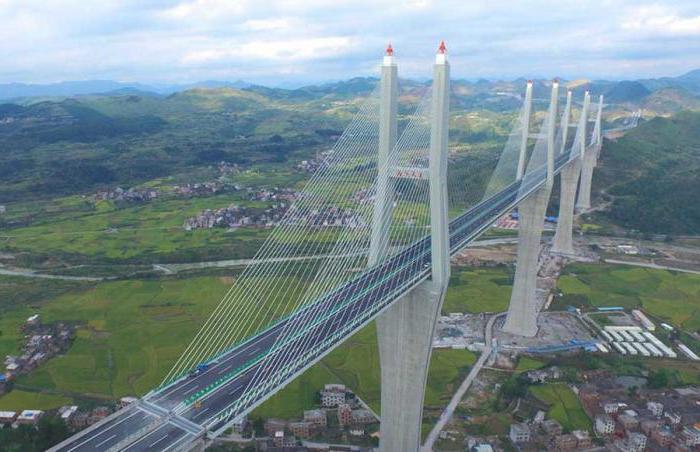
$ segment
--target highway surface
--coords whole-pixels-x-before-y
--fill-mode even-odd
[[[122,410],[100,423],[68,439],[51,450],[70,452],[117,450],[137,451],[154,450],[176,450],[193,442],[206,431],[216,431],[224,427],[229,419],[248,412],[267,397],[278,390],[297,374],[307,368],[430,275],[430,237],[426,236],[374,267],[370,268],[308,306],[281,320],[271,328],[255,335],[217,358],[208,369],[199,375],[182,378]],[[545,183],[546,169],[542,166],[488,199],[481,202],[450,222],[450,251],[455,254],[489,227],[498,218]],[[200,399],[201,404],[197,407],[181,403],[212,384],[219,384]],[[569,162],[569,154],[562,154],[555,160],[555,172],[559,172]],[[218,380],[239,368],[239,373],[223,383]],[[218,419],[225,411],[229,416],[226,420]]]

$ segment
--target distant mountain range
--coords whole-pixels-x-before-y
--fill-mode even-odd
[[[49,84],[34,84],[14,83],[0,84],[0,101],[37,97],[70,97],[78,95],[88,95],[101,94],[108,95],[131,94],[146,96],[167,95],[177,92],[198,88],[212,89],[217,88],[230,88],[243,89],[253,85],[241,80],[231,82],[210,80],[187,84],[171,85],[148,85],[135,82],[120,82],[108,80],[87,80],[85,81],[68,81]]]
[[[104,96],[108,97],[133,96],[144,98],[159,98],[198,89],[209,90],[212,96],[220,90],[237,90],[242,93],[264,96],[270,100],[295,103],[317,101],[321,105],[328,101],[345,100],[367,95],[377,87],[377,77],[356,77],[350,79],[306,86],[293,89],[257,85],[241,80],[231,82],[211,80],[179,85],[151,85],[106,80],[72,81],[42,85],[16,83],[0,84],[0,103],[34,104],[41,101],[60,101],[78,96]],[[589,90],[593,96],[604,94],[608,104],[617,104],[625,109],[642,108],[661,115],[668,115],[685,109],[700,110],[700,68],[677,77],[618,81],[582,79],[563,81],[563,85],[579,93],[584,89]],[[494,111],[508,111],[518,107],[526,79],[520,78],[511,81],[495,80],[452,80],[453,106],[460,109],[485,108]],[[431,82],[402,79],[400,85],[402,99],[410,103],[411,99],[418,99]],[[540,79],[535,81],[535,101],[548,102],[547,93],[552,80]]]

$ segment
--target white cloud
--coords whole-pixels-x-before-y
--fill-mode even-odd
[[[456,77],[511,77],[524,76],[605,77],[628,78],[675,74],[700,67],[700,3],[696,0],[589,0],[531,0],[522,3],[509,0],[279,0],[104,0],[95,3],[81,0],[0,0],[0,81],[50,82],[65,79],[111,78],[149,82],[173,82],[215,78],[242,78],[265,83],[307,82],[374,74],[387,42],[393,43],[403,77],[429,77],[433,52],[442,38],[446,40]]]
[[[224,46],[220,44],[216,47],[189,52],[182,57],[181,61],[186,65],[199,65],[205,63],[227,61],[241,59],[246,59],[252,62],[259,60],[288,61],[298,61],[335,56],[344,52],[353,45],[353,40],[348,37],[326,37],[320,38],[274,41],[251,41],[240,43],[232,43]]]
[[[679,16],[675,11],[665,7],[656,5],[654,6],[637,8],[630,16],[621,23],[623,29],[650,35],[670,35],[693,36],[700,36],[700,14],[695,16],[683,17]]]

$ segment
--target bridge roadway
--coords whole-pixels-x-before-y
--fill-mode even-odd
[[[274,392],[275,388],[310,366],[347,337],[357,330],[409,290],[430,275],[430,237],[426,236],[390,258],[322,297],[312,305],[300,310],[220,356],[200,375],[182,378],[116,413],[100,423],[70,438],[51,450],[73,452],[116,450],[136,451],[157,450],[178,450],[197,440],[205,430],[198,426],[208,426],[210,431],[215,431],[225,426],[225,422],[216,420],[217,416],[234,406],[236,415],[247,412]],[[453,255],[487,229],[496,219],[544,184],[547,170],[542,166],[464,213],[450,222],[450,248]],[[246,365],[250,366],[202,398],[200,408],[185,407],[179,415],[171,411],[185,400],[227,374]],[[555,173],[559,172],[569,161],[567,152],[555,159]],[[296,350],[279,363],[273,358],[288,350]],[[323,302],[322,317],[312,308]],[[254,376],[259,383],[251,389],[246,387]],[[289,362],[297,362],[296,367],[283,369]],[[245,400],[240,406],[233,405],[239,400]],[[269,354],[267,359],[255,360]],[[274,381],[276,375],[284,376]]]

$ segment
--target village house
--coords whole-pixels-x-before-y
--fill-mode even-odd
[[[321,403],[323,407],[335,407],[341,404],[345,403],[347,391],[345,385],[335,384],[326,384],[323,389],[320,393],[321,399]]]
[[[38,410],[23,410],[16,419],[16,423],[20,425],[36,425],[41,418],[44,414],[44,411]]]
[[[595,417],[595,429],[598,434],[603,436],[610,435],[614,432],[615,428],[615,423],[611,416],[607,414],[600,414]]]
[[[531,438],[531,432],[529,426],[525,423],[517,423],[515,424],[511,424],[509,434],[511,441],[516,444],[521,443],[529,442]]]

